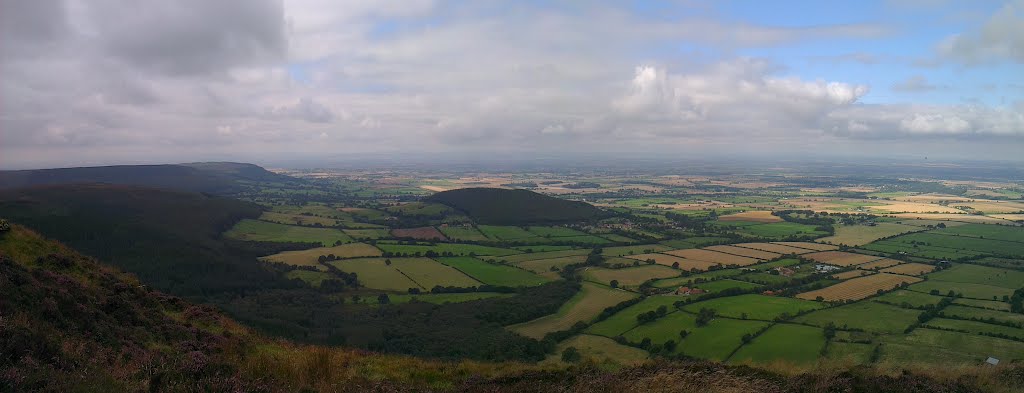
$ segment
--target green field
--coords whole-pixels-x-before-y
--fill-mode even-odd
[[[781,239],[791,236],[806,235],[823,236],[828,233],[817,231],[815,226],[789,222],[779,222],[777,223],[756,223],[752,225],[741,226],[733,229],[738,233],[760,237]],[[720,221],[715,224],[721,224]]]
[[[484,246],[473,244],[437,243],[432,245],[422,244],[411,245],[405,244],[395,244],[382,242],[378,242],[377,245],[382,251],[398,254],[404,254],[413,255],[417,253],[424,256],[429,250],[439,254],[449,252],[459,256],[464,256],[475,255],[493,257],[502,257],[520,253],[519,251],[502,248]]]
[[[483,299],[492,298],[501,298],[514,296],[514,294],[487,292],[470,292],[466,293],[455,293],[425,294],[415,295],[405,294],[389,295],[389,299],[390,303],[407,303],[414,300],[419,301],[437,304],[454,303],[458,303]],[[367,301],[375,303],[378,302],[376,296],[366,298]]]
[[[769,285],[786,283],[792,281],[792,278],[780,275],[772,274],[764,272],[753,272],[734,277],[737,279],[757,283]]]
[[[875,348],[875,344],[852,343],[833,341],[828,344],[826,358],[846,362],[850,362],[854,364],[865,364],[870,362],[871,355]]]
[[[600,234],[600,238],[601,237],[613,242],[624,243],[636,243],[637,240],[624,236],[618,234],[610,233],[606,233],[604,234]]]
[[[613,289],[584,281],[580,291],[568,301],[554,314],[542,317],[525,323],[509,326],[510,330],[525,336],[537,339],[543,338],[547,333],[570,329],[576,322],[590,322],[606,308],[634,298],[639,295],[625,291]]]
[[[929,232],[929,233],[939,235],[957,235],[961,236],[1000,240],[1020,243],[1024,243],[1024,228],[1018,227],[978,224],[967,224],[958,226],[938,229]],[[1024,247],[1024,244],[1017,246]]]
[[[1024,325],[1024,314],[1013,313],[958,305],[953,304],[943,309],[941,316],[950,316],[967,319],[974,319],[982,321],[986,321],[993,320],[999,322],[1013,323],[1020,325]]]
[[[528,232],[541,237],[562,237],[581,236],[585,236],[589,234],[571,228],[556,226],[531,226],[526,228]]]
[[[289,225],[310,226],[321,226],[330,227],[338,225],[340,222],[338,219],[327,217],[308,216],[299,214],[293,214],[274,212],[264,212],[259,218],[260,220],[265,221]]]
[[[714,293],[729,289],[737,288],[740,289],[753,289],[761,287],[761,285],[748,282],[729,279],[721,279],[717,280],[692,285],[692,286],[706,291],[709,293]]]
[[[660,288],[668,288],[691,284],[694,280],[701,279],[708,281],[738,276],[744,273],[741,269],[721,269],[682,277],[665,279],[654,282],[653,286]]]
[[[1017,328],[974,321],[940,318],[935,318],[925,323],[924,326],[947,330],[964,331],[972,333],[981,333],[1005,335],[1019,339],[1024,340],[1024,329]]]
[[[723,360],[743,343],[741,339],[744,334],[752,334],[769,324],[767,322],[718,318],[714,319],[704,327],[697,327],[695,315],[684,312],[674,312],[664,317],[637,327],[625,333],[624,337],[631,342],[640,342],[645,338],[650,338],[653,344],[662,344],[669,340],[680,343],[676,351],[685,355],[694,357],[717,360]],[[680,342],[680,330],[689,331],[689,335]]]
[[[491,240],[474,227],[454,226],[449,226],[445,227],[437,227],[448,238],[457,240],[476,241],[486,241]]]
[[[458,270],[440,263],[428,258],[391,258],[392,263],[391,267],[395,268],[415,282],[423,288],[428,290],[436,286],[473,287],[482,284],[473,278]]]
[[[620,335],[638,325],[637,315],[647,312],[656,310],[661,306],[665,306],[670,313],[676,310],[674,303],[681,299],[675,296],[651,296],[638,303],[618,312],[604,320],[593,325],[586,330],[587,333],[610,337],[614,337]]]
[[[947,269],[928,274],[929,280],[989,285],[1011,289],[1016,289],[1024,287],[1024,271],[1020,271],[967,264],[959,264]]]
[[[882,362],[889,362],[897,365],[911,363],[930,363],[951,366],[957,363],[972,364],[979,364],[990,356],[998,358],[1002,362],[1009,363],[1015,360],[1024,360],[1024,342],[1020,342],[991,337],[921,328],[906,335],[897,335],[886,337],[882,353]]]
[[[613,280],[618,281],[619,285],[626,286],[632,286],[639,285],[650,279],[671,277],[678,276],[679,271],[662,265],[646,265],[617,269],[611,269],[595,267],[589,267],[585,268],[584,274],[585,279],[607,285]]]
[[[525,253],[516,255],[506,256],[499,259],[515,264],[525,261],[557,258],[573,256],[584,256],[588,255],[592,251],[585,249],[573,249],[571,250],[564,250],[540,252]]]
[[[411,280],[396,269],[386,265],[384,258],[363,258],[359,259],[340,260],[327,262],[343,271],[356,274],[360,284],[368,288],[375,289],[405,292],[410,288],[416,288],[425,289]]]
[[[385,208],[384,210],[395,215],[416,216],[441,216],[448,213],[453,212],[453,210],[445,205],[435,203],[411,202]]]
[[[798,364],[807,364],[816,362],[825,346],[825,338],[823,329],[809,326],[789,324],[775,324],[749,343],[742,346],[734,355],[729,358],[730,363],[762,363],[780,359]]]
[[[515,263],[517,267],[539,274],[552,272],[551,268],[556,268],[560,269],[566,265],[582,263],[586,260],[585,256],[579,255],[581,256],[571,256],[546,259],[531,260]]]
[[[956,298],[953,303],[994,310],[1001,311],[1010,311],[1010,304],[1000,301],[984,300],[965,298]]]
[[[768,296],[753,294],[746,294],[737,296],[723,297],[685,305],[684,310],[695,313],[704,308],[714,309],[717,315],[732,318],[741,318],[746,314],[746,319],[770,321],[784,313],[791,316],[803,311],[816,310],[824,307],[822,303],[792,298]]]
[[[529,253],[538,252],[561,251],[573,249],[573,246],[565,245],[527,245],[525,246],[515,246],[510,248],[517,250],[522,251]]]
[[[801,263],[802,261],[798,259],[787,259],[789,258],[750,266],[747,267],[749,268],[761,271],[765,271],[770,270],[776,267],[780,267],[797,265]]]
[[[730,238],[720,237],[690,237],[692,238],[664,240],[659,243],[674,249],[682,249],[697,248],[709,245],[719,244],[730,241]]]
[[[296,215],[308,215],[333,218],[344,221],[348,221],[353,220],[351,216],[333,207],[321,204],[311,204],[313,203],[300,206],[296,205],[276,205],[271,208],[273,212]]]
[[[950,282],[935,280],[930,280],[914,284],[908,287],[909,290],[925,293],[928,293],[933,290],[938,290],[941,295],[946,295],[950,290],[965,297],[985,300],[996,299],[1000,299],[1004,296],[1008,296],[1012,294],[1013,290],[1001,287],[980,284],[966,283]]]
[[[387,229],[343,229],[344,233],[355,239],[368,239],[375,240],[390,237],[390,231]]]
[[[894,305],[898,305],[905,308],[933,306],[939,303],[944,298],[940,296],[934,296],[926,293],[904,290],[897,290],[878,296],[874,300]]]
[[[837,328],[859,328],[869,332],[890,333],[901,333],[909,326],[918,320],[919,310],[906,309],[874,302],[858,302],[851,304],[820,310],[795,318],[794,322],[803,323],[823,327],[832,322]]]
[[[489,238],[494,240],[511,241],[531,241],[540,243],[544,242],[537,235],[517,226],[504,226],[480,225],[476,228]]]
[[[890,239],[877,241],[861,247],[867,250],[895,254],[902,252],[911,255],[924,258],[935,259],[946,259],[955,260],[963,258],[974,257],[987,254],[984,252],[952,248],[934,245],[912,244],[907,240],[903,242],[895,239],[900,239],[901,237]]]
[[[509,266],[485,262],[479,259],[471,257],[448,257],[446,258],[436,258],[439,262],[452,267],[474,278],[479,281],[489,285],[517,287],[518,286],[533,286],[542,284],[549,281],[547,278],[539,276],[525,270]]]
[[[614,256],[634,255],[658,252],[670,250],[672,249],[670,247],[658,244],[648,244],[644,245],[619,246],[602,248],[602,255],[607,257]]]
[[[331,228],[318,228],[294,226],[249,219],[245,219],[240,221],[232,228],[223,235],[227,237],[240,240],[252,241],[320,243],[325,246],[330,246],[339,241],[345,243],[353,241],[351,237],[339,230]]]

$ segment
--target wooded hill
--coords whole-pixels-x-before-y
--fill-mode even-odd
[[[479,224],[514,225],[576,222],[596,219],[606,216],[606,212],[585,202],[566,200],[541,194],[527,190],[517,189],[482,188],[466,188],[440,192],[430,196],[425,200],[443,204],[464,212]]]
[[[28,170],[0,171],[0,189],[9,189],[45,185],[56,185],[98,183],[120,185],[132,185],[174,190],[220,194],[228,194],[244,190],[242,182],[297,182],[301,180],[273,173],[253,164],[222,162],[207,162],[172,165],[131,165]]]

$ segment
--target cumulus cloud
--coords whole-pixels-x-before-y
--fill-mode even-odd
[[[446,151],[488,149],[557,150],[603,147],[668,150],[692,143],[768,141],[780,145],[822,137],[869,140],[875,138],[1021,137],[1021,106],[937,106],[864,104],[870,86],[834,78],[809,77],[793,72],[778,58],[736,57],[742,48],[771,48],[813,40],[885,38],[894,30],[877,24],[782,27],[709,17],[642,18],[613,4],[578,7],[546,7],[530,3],[449,2],[426,0],[396,2],[305,0],[249,0],[150,2],[127,1],[0,0],[0,151],[0,165],[43,157],[56,161],[71,157],[139,157],[186,152],[209,159],[240,152],[337,152],[340,148],[372,151],[386,148]],[[980,58],[1013,55],[1013,39],[991,39],[1017,30],[997,15],[983,28],[956,39],[993,42]],[[882,65],[887,57],[856,52],[829,61]],[[686,43],[719,49],[713,56],[693,56],[670,49]],[[906,86],[933,86],[929,81],[910,79]]]

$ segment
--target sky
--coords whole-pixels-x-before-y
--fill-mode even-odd
[[[1024,161],[1024,2],[915,0],[854,1],[467,1],[189,0],[167,1],[105,0],[0,0],[0,169],[136,163],[233,160],[268,164],[371,156],[400,158],[411,155],[529,158],[533,155],[678,157],[881,157]]]

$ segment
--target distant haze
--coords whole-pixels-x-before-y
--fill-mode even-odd
[[[122,1],[0,0],[0,169],[112,164],[231,160],[277,165],[347,162],[363,157],[398,162],[414,157],[457,157],[484,161],[512,157],[519,160],[557,156],[587,160],[607,158],[747,158],[812,159],[883,157],[904,160],[1005,160],[1024,163],[1024,2],[915,0],[847,2],[670,2],[654,1],[606,2],[286,1],[240,0]]]

